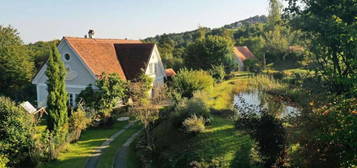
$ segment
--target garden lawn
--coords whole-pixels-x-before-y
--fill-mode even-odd
[[[251,163],[255,163],[251,159],[254,142],[249,135],[235,129],[233,121],[218,116],[214,116],[213,123],[209,126],[207,126],[205,131],[195,136],[191,135],[182,135],[185,133],[178,131],[176,132],[176,136],[167,137],[161,142],[168,141],[162,149],[162,154],[163,158],[157,158],[157,162],[154,164],[166,164],[162,167],[188,167],[192,161],[197,161],[203,164],[215,165],[218,167],[230,167],[233,165],[236,167],[252,167]],[[161,162],[162,159],[166,162]]]
[[[142,127],[140,124],[136,123],[120,135],[111,143],[109,147],[104,150],[102,155],[100,157],[97,168],[112,168],[116,157],[117,152],[124,143],[135,133],[139,131]]]
[[[140,161],[140,159],[137,153],[136,154],[137,149],[136,151],[136,145],[138,142],[138,138],[137,138],[133,141],[134,142],[130,144],[127,158],[127,168],[137,168],[142,167]],[[140,137],[140,134],[139,135]]]
[[[45,168],[84,168],[87,158],[93,156],[97,147],[98,147],[105,141],[113,134],[121,129],[128,124],[127,120],[122,122],[116,122],[112,127],[96,128],[90,128],[83,132],[79,141],[75,142],[77,143],[68,144],[65,151],[61,152],[57,160],[42,164],[40,167]]]

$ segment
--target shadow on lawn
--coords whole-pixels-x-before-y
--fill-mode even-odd
[[[42,168],[66,168],[83,167],[83,166],[88,158],[89,157],[98,154],[97,148],[99,150],[98,146],[103,143],[106,139],[101,138],[103,139],[95,139],[89,140],[79,141],[75,144],[70,144],[67,150],[63,151],[64,153],[60,154],[59,159],[57,160],[51,161],[43,164]]]

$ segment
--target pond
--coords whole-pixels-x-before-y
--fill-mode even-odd
[[[273,115],[277,117],[278,118],[282,118],[298,116],[299,115],[301,111],[299,108],[289,105],[288,103],[276,98],[272,95],[270,95],[261,91],[256,90],[254,91],[246,92],[242,92],[234,96],[234,105],[238,107],[243,108],[257,109],[257,110],[254,111],[259,112],[258,108],[259,109],[263,109],[267,111],[268,113]]]

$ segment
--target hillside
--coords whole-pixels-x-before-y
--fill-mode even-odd
[[[198,31],[198,29],[195,30],[178,33],[171,33],[167,34],[165,33],[161,35],[157,35],[154,37],[149,37],[143,40],[149,42],[154,42],[159,43],[168,39],[173,40],[176,44],[177,47],[185,47],[188,43],[193,41],[197,35]],[[267,17],[263,15],[258,17],[258,15],[253,17],[252,17],[242,20],[229,24],[223,26],[219,28],[215,28],[213,29],[204,27],[206,28],[207,34],[212,35],[219,35],[226,29],[235,29],[240,27],[244,25],[250,24],[263,23],[267,22]]]

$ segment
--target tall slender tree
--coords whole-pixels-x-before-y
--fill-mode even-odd
[[[47,86],[48,84],[48,91],[47,110],[48,114],[47,121],[47,125],[48,129],[56,135],[60,135],[63,137],[65,137],[67,133],[68,122],[68,118],[67,105],[68,98],[65,86],[65,80],[66,70],[61,58],[60,54],[55,45],[52,45],[50,50],[50,55],[48,60],[47,65],[46,75],[48,79]]]
[[[269,62],[274,62],[285,61],[285,54],[287,50],[289,45],[287,37],[286,32],[287,31],[285,26],[283,26],[283,21],[281,16],[282,14],[282,5],[280,1],[278,0],[269,0],[269,11],[268,22],[265,28],[265,32],[263,35],[265,42],[265,50],[269,52],[266,53],[267,58]]]

